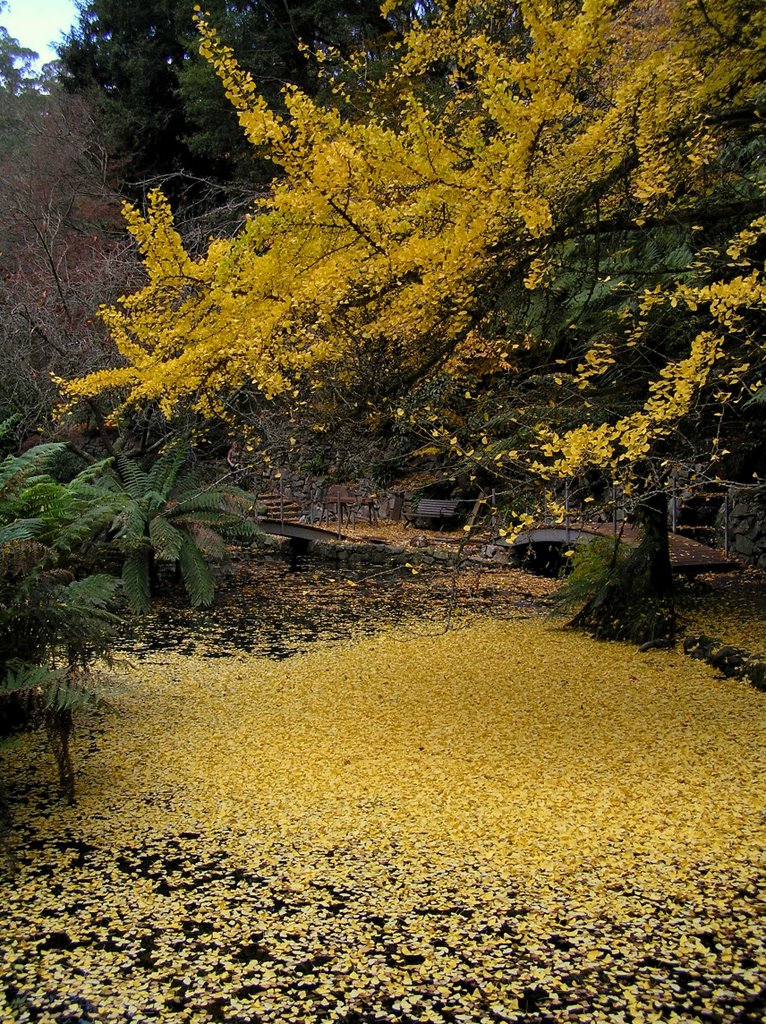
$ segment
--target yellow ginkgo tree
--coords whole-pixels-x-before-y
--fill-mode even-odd
[[[308,400],[331,380],[348,407],[372,408],[449,369],[455,354],[501,352],[496,337],[523,339],[521,360],[506,360],[481,380],[486,393],[534,402],[507,384],[553,356],[564,371],[547,382],[553,407],[568,410],[568,418],[536,422],[525,468],[549,480],[599,470],[631,486],[647,480],[647,459],[663,456],[677,428],[696,415],[698,449],[709,458],[720,449],[719,413],[759,389],[763,357],[764,267],[763,117],[766,113],[766,10],[760,0],[455,0],[426,24],[417,24],[391,54],[388,74],[356,98],[341,95],[337,108],[319,106],[296,88],[286,90],[284,117],[271,111],[201,11],[197,15],[203,54],[211,61],[255,151],[278,165],[275,183],[234,237],[214,238],[202,255],[186,251],[162,192],[151,191],[145,211],[126,207],[127,224],[145,259],[146,284],[102,313],[125,364],[67,384],[72,399],[118,390],[128,405],[155,403],[167,414],[184,404],[209,417],[235,415],[242,396]],[[546,320],[530,324],[530,300],[508,301],[514,295],[559,297],[573,314],[555,339]],[[615,382],[620,402],[604,401],[605,381]],[[561,284],[575,265],[578,288]],[[609,310],[600,324],[593,310]]]

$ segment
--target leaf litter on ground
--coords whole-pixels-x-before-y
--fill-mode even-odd
[[[429,629],[419,620],[322,646],[282,661],[242,653],[216,659],[164,650],[140,655],[113,699],[118,709],[78,749],[79,803],[70,809],[55,801],[52,769],[35,737],[17,748],[5,772],[16,795],[16,873],[3,884],[4,932],[0,1018],[27,1023],[147,1021],[306,1022],[675,1021],[761,1022],[766,1004],[765,843],[766,697],[739,680],[717,681],[711,668],[675,652],[640,653],[625,645],[597,643],[538,618],[494,619],[467,615],[456,630]]]

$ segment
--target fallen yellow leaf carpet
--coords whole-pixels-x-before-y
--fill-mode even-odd
[[[0,1020],[54,1024],[137,1022],[450,1022],[761,1022],[766,1004],[765,832],[766,695],[673,652],[640,653],[622,644],[600,644],[535,619],[500,622],[477,618],[450,632],[429,636],[401,628],[276,662],[254,657],[207,658],[160,653],[123,672],[114,712],[78,744],[78,803],[69,809],[52,798],[53,776],[40,777],[41,740],[30,739],[9,758],[10,789],[22,799],[15,811],[16,872],[3,883]]]

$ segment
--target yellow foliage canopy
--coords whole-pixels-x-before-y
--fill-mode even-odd
[[[158,402],[165,412],[186,401],[205,415],[223,414],[226,396],[242,386],[256,387],[267,397],[283,394],[312,372],[352,373],[350,355],[360,345],[401,367],[404,379],[416,380],[456,351],[469,350],[499,282],[516,275],[531,288],[544,286],[547,252],[597,217],[629,216],[634,226],[671,215],[683,196],[703,196],[721,145],[715,122],[721,111],[758,103],[766,70],[766,12],[756,0],[709,0],[704,8],[694,0],[657,5],[588,0],[582,3],[458,3],[429,27],[414,27],[364,117],[353,122],[288,88],[285,118],[272,113],[203,16],[198,16],[203,52],[214,66],[252,144],[281,167],[283,174],[235,238],[213,240],[205,254],[186,254],[162,193],[152,192],[146,213],[127,207],[128,226],[145,256],[147,285],[102,313],[126,365],[69,383],[72,398],[125,387],[129,403]],[[687,355],[662,368],[644,407],[608,429],[584,427],[572,435],[543,438],[554,472],[640,457],[645,445],[664,435],[720,370],[740,379],[727,352],[741,302],[764,303],[763,267],[694,295],[680,289],[668,301],[708,303],[719,328],[695,337]],[[436,66],[450,69],[436,100],[421,86],[425,75]],[[765,230],[761,218],[731,244],[738,253]],[[584,385],[597,372],[603,352],[597,349],[584,360]],[[760,342],[751,357],[763,361]]]

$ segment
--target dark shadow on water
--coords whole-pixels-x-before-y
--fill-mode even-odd
[[[154,612],[126,624],[119,637],[119,649],[132,657],[165,650],[214,658],[246,653],[281,660],[306,651],[319,640],[343,640],[360,633],[373,633],[426,610],[439,614],[441,604],[446,615],[450,590],[449,573],[429,574],[416,582],[408,570],[383,570],[378,567],[342,568],[298,554],[290,559],[264,558],[239,564],[234,575],[220,580],[212,609],[190,609],[181,594],[170,594]]]

